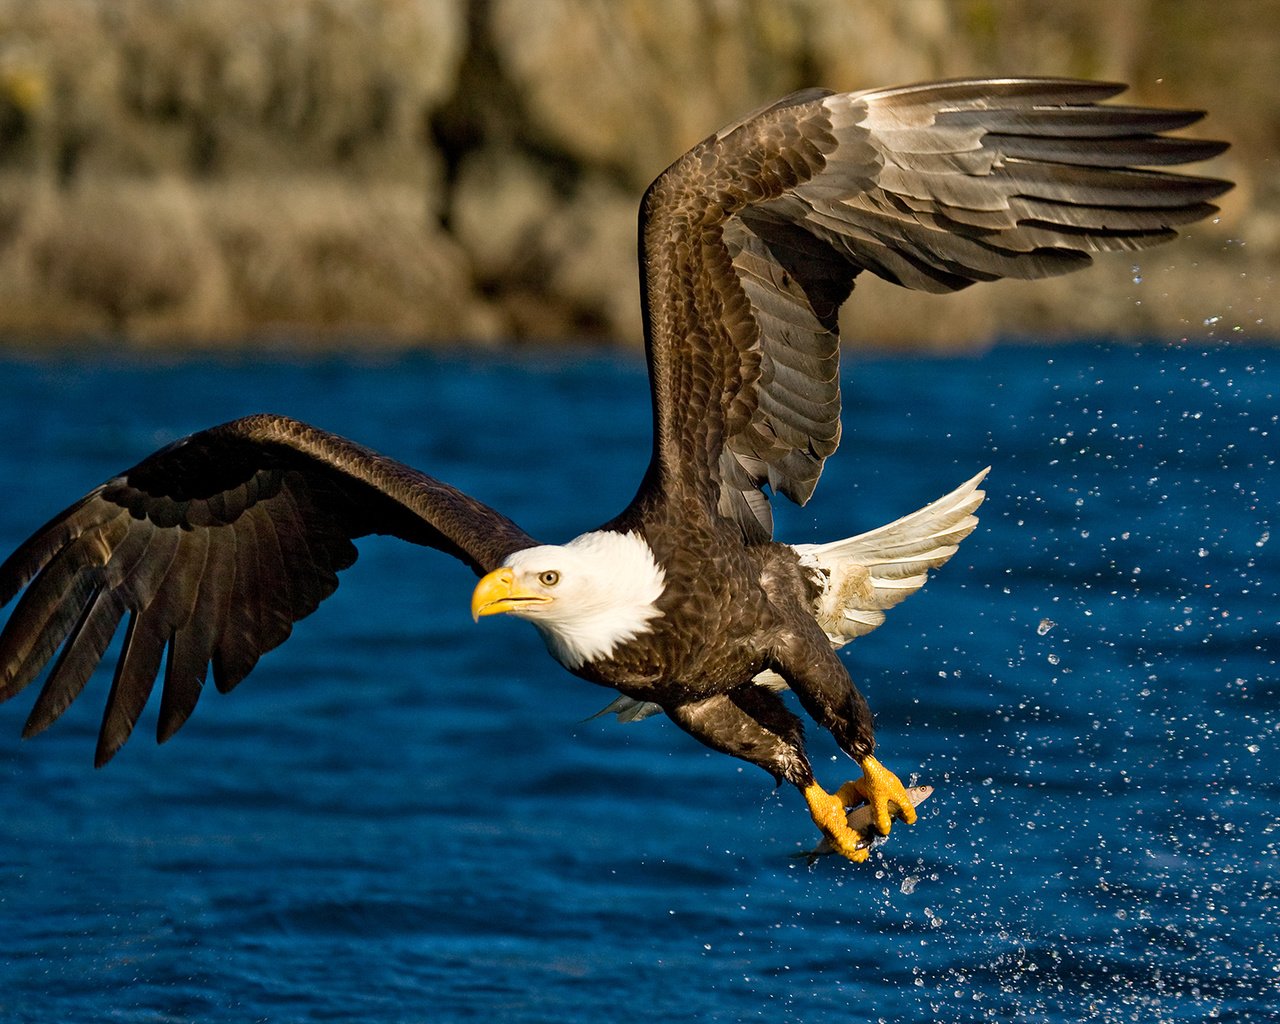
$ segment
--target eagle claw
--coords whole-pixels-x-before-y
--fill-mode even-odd
[[[802,789],[812,818],[827,841],[814,853],[837,852],[851,861],[860,863],[867,859],[877,833],[881,836],[888,836],[894,816],[910,825],[917,819],[914,802],[897,777],[871,756],[860,761],[864,773],[863,778],[844,783],[833,795],[828,793],[815,781]],[[865,803],[869,805],[868,811],[861,814],[856,825],[852,825],[846,810]],[[927,790],[916,799],[924,799],[928,794]]]
[[[827,843],[833,851],[856,863],[864,862],[869,856],[870,848],[862,842],[862,838],[848,826],[843,794],[850,784],[846,784],[835,794],[828,794],[818,783],[812,782],[803,791],[812,819],[824,836]]]
[[[914,805],[899,779],[872,756],[868,756],[859,763],[864,773],[861,779],[851,781],[842,786],[836,795],[847,807],[863,802],[870,804],[872,812],[872,824],[881,835],[887,836],[890,831],[893,817],[897,818],[907,824],[913,824],[917,817]]]

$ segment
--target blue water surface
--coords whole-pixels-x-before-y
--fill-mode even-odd
[[[174,742],[154,745],[155,706],[109,768],[90,767],[109,675],[102,670],[60,722],[31,743],[17,738],[35,690],[0,708],[0,1019],[8,1021],[1033,1021],[1266,1021],[1280,1011],[1280,539],[1277,535],[1280,367],[1272,349],[1006,345],[977,358],[846,360],[844,442],[808,508],[778,508],[779,537],[804,543],[854,534],[916,509],[990,464],[982,525],[931,583],[843,655],[876,710],[881,758],[904,777],[937,787],[913,828],[900,827],[866,865],[793,858],[817,838],[799,799],[757,769],[705,750],[661,718],[627,726],[590,717],[611,695],[562,672],[526,623],[469,619],[470,572],[441,554],[371,538],[339,590],[230,697],[211,692]],[[564,540],[612,515],[630,499],[648,456],[649,405],[641,360],[561,351],[529,355],[179,362],[99,357],[0,361],[0,541],[6,551],[89,487],[184,433],[257,410],[284,412],[356,438],[477,494],[546,540]],[[810,742],[820,779],[832,787],[857,771],[816,728]]]

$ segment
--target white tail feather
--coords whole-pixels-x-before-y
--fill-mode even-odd
[[[987,474],[989,467],[940,499],[911,514],[867,533],[825,544],[793,545],[803,564],[823,590],[815,606],[815,617],[835,647],[873,630],[884,621],[884,611],[916,592],[927,581],[927,571],[941,566],[955,554],[959,543],[973,531],[978,521],[974,513],[986,496],[978,486]]]
[[[814,606],[814,615],[835,648],[870,632],[884,622],[884,611],[906,599],[925,584],[928,570],[938,568],[953,556],[960,542],[971,533],[979,521],[974,513],[986,497],[978,487],[989,471],[988,467],[948,494],[916,512],[866,533],[830,543],[793,545],[802,565],[809,569],[822,591]],[[640,701],[621,695],[595,716],[614,713],[620,722],[640,721],[663,710],[656,704]],[[785,681],[768,669],[752,680],[773,690],[786,689]]]

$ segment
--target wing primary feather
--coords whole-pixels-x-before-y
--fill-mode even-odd
[[[165,743],[176,734],[195,709],[207,677],[211,640],[206,633],[189,624],[184,628],[174,631],[167,648],[161,701],[156,730],[157,743]]]
[[[126,608],[118,593],[103,585],[95,592],[46,681],[23,731],[24,738],[40,732],[60,716],[82,690],[110,644]]]
[[[886,111],[916,111],[931,118],[938,109],[960,112],[970,108],[980,117],[990,117],[992,108],[998,108],[1001,101],[1022,103],[1033,107],[1036,102],[1059,104],[1094,104],[1120,94],[1128,88],[1124,83],[1050,77],[1011,77],[1007,78],[958,78],[851,93],[851,99],[871,101]]]
[[[255,588],[262,594],[259,627],[259,644],[263,652],[274,648],[284,642],[291,633],[294,619],[291,574],[283,556],[273,519],[263,508],[255,507],[244,517],[254,528],[257,563]]]
[[[57,515],[38,530],[0,565],[0,606],[8,604],[23,586],[27,585],[56,555],[93,526],[101,525],[102,509],[94,503],[103,488],[99,488]]]
[[[102,767],[115,755],[127,740],[153,688],[168,636],[162,633],[157,615],[134,611],[130,617],[101,725],[94,767]]]
[[[998,112],[980,109],[939,111],[935,123],[948,127],[972,127],[989,134],[1073,138],[1100,138],[1176,131],[1196,123],[1204,117],[1204,111],[1146,108],[1118,104],[1103,106],[1041,106],[1010,108]]]
[[[71,633],[96,589],[95,580],[89,572],[76,571],[73,557],[64,550],[41,574],[18,603],[0,640],[0,700],[7,700],[23,690],[40,672]]]
[[[33,680],[66,638],[88,598],[89,591],[114,556],[116,549],[128,534],[128,514],[117,508],[115,516],[103,519],[83,533],[58,535],[63,547],[39,558],[40,568],[15,608],[0,637],[0,700],[11,698]]]
[[[1228,144],[1220,141],[1158,136],[1080,137],[1042,137],[988,133],[983,142],[1005,157],[1101,167],[1120,168],[1136,166],[1174,165],[1207,160],[1219,155],[1228,148]]]
[[[1073,229],[1102,232],[1144,232],[1180,226],[1212,215],[1218,208],[1208,203],[1193,203],[1181,208],[1164,208],[1157,212],[1143,209],[1129,209],[1117,207],[1017,197],[1011,203],[1011,209],[1020,224],[1052,230]]]
[[[181,545],[182,532],[178,528],[149,526],[146,530],[131,535],[146,538],[135,559],[109,563],[108,569],[117,573],[116,591],[130,614],[102,719],[95,758],[96,768],[106,764],[127,740],[153,688],[165,645],[169,638],[168,618],[172,616],[173,588],[175,577],[170,574]]]
[[[244,679],[256,664],[258,657],[257,641],[261,616],[261,597],[252,583],[257,564],[256,531],[241,519],[230,525],[235,537],[234,560],[235,575],[226,610],[226,616],[220,634],[216,639],[212,666],[215,685],[219,692],[228,693]]]
[[[227,557],[227,542],[235,543],[233,531],[228,526],[205,532],[206,550],[195,582],[192,608],[185,621],[176,627],[169,643],[157,730],[157,740],[162,743],[173,736],[192,713],[202,692],[217,639],[223,627],[230,584],[234,576],[234,559]]]
[[[279,496],[273,519],[283,559],[290,568],[290,575],[293,617],[297,621],[312,613],[337,585],[336,573],[319,571],[323,561],[317,557],[308,540],[305,524],[306,518],[300,509],[292,488],[283,488]]]

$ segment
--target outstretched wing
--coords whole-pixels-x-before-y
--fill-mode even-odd
[[[167,650],[157,739],[170,738],[193,711],[211,663],[217,688],[226,693],[248,674],[262,654],[286,640],[295,624],[337,588],[337,573],[356,561],[353,539],[371,533],[388,534],[454,554],[480,573],[496,567],[509,552],[535,543],[511,521],[458,490],[347,440],[280,416],[258,415],[206,430],[169,446],[93,491],[42,528],[0,566],[0,605],[27,587],[0,635],[0,699],[9,699],[29,684],[57,654],[23,733],[31,736],[53,722],[79,694],[125,616],[128,622],[99,736],[96,764],[106,763],[126,740],[150,693]]]
[[[1225,144],[1162,135],[1197,121],[1201,113],[1099,105],[1124,86],[1064,80],[1003,79],[955,81],[852,94],[805,91],[783,100],[709,137],[665,171],[647,191],[640,218],[645,323],[655,420],[655,453],[636,505],[690,493],[739,524],[747,540],[770,538],[771,516],[764,485],[803,505],[840,438],[837,312],[863,269],[913,289],[940,293],[1003,277],[1031,279],[1087,267],[1093,251],[1142,248],[1173,238],[1173,228],[1211,214],[1210,201],[1230,183],[1137,168],[1199,161],[1223,151]]]

